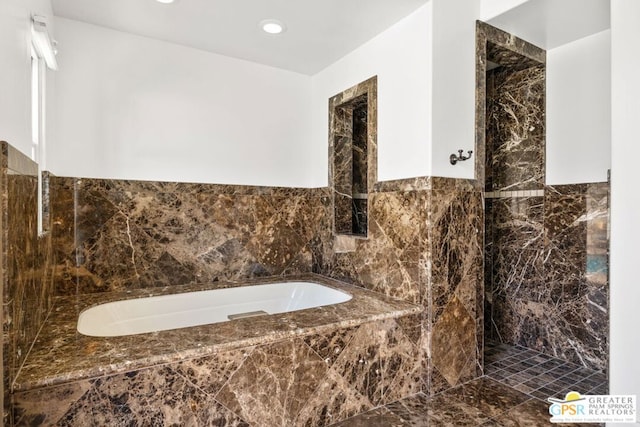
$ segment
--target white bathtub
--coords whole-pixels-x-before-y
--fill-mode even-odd
[[[223,322],[239,318],[288,312],[341,303],[351,300],[351,295],[339,290],[311,282],[286,282],[278,283],[210,290],[149,297],[111,302],[92,307],[80,313],[77,329],[83,335],[102,337],[122,336],[174,329]]]

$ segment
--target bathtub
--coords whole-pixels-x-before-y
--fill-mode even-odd
[[[102,425],[149,424],[154,420],[163,420],[167,424],[215,424],[264,426],[283,425],[324,425],[334,423],[367,409],[414,394],[422,388],[423,368],[419,341],[423,307],[333,279],[310,273],[298,276],[257,278],[238,284],[222,282],[179,285],[53,297],[53,304],[36,340],[24,360],[12,383],[10,404],[20,417],[16,424],[85,425],[98,417]],[[139,301],[145,308],[155,304],[161,313],[192,310],[186,317],[192,319],[200,316],[199,309],[206,308],[208,298],[219,304],[228,298],[224,294],[244,293],[239,302],[226,301],[226,305],[247,303],[265,297],[257,308],[237,305],[216,323],[182,327],[150,333],[104,337],[88,336],[78,332],[78,319],[82,313],[81,330],[87,325],[93,308],[100,308],[99,318],[93,321],[112,330],[112,301],[121,307]],[[289,309],[294,311],[228,321],[230,315],[248,311],[280,311]],[[269,301],[283,288],[288,290],[276,308],[268,308]],[[315,308],[301,309],[309,304],[310,299],[317,305],[333,303]],[[196,307],[183,307],[183,300],[195,301]],[[161,321],[152,316],[153,330],[158,329]],[[331,302],[318,295],[324,295],[333,295]],[[366,380],[366,390],[362,389],[362,377]]]
[[[243,318],[289,312],[342,303],[350,300],[352,296],[346,292],[316,283],[299,281],[295,282],[276,283],[155,296],[104,303],[87,309],[81,312],[78,318],[77,329],[81,334],[96,337],[113,337],[148,333],[230,321]]]

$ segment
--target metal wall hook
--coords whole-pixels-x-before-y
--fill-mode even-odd
[[[455,154],[451,154],[449,159],[451,164],[454,165],[459,161],[464,161],[470,159],[473,152],[472,150],[468,150],[468,156],[463,156],[463,150],[461,149],[459,150],[458,151],[458,155]]]

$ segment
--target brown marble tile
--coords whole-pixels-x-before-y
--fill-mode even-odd
[[[344,253],[334,253],[332,262],[326,267],[325,274],[383,293],[390,296],[415,303],[419,303],[421,296],[421,285],[419,281],[419,259],[421,252],[422,219],[426,214],[424,210],[425,198],[423,194],[412,192],[388,192],[369,195],[369,234],[367,239],[358,239],[355,243],[355,250]]]
[[[353,126],[353,120],[334,120],[335,112],[348,114],[354,110],[354,105],[350,105],[350,102],[366,95],[367,110],[366,114],[367,118],[367,141],[366,141],[368,165],[367,172],[367,188],[373,188],[374,184],[377,180],[377,76],[371,78],[347,89],[329,99],[330,132],[329,145],[330,182],[332,182],[334,177],[340,177],[342,174],[336,174],[335,165],[337,164],[333,160],[333,155],[336,144],[334,140],[334,136],[352,135],[349,126]],[[350,108],[335,108],[343,106],[350,106]]]
[[[404,397],[417,393],[421,390],[422,360],[422,355],[419,348],[407,337],[402,328],[398,326],[398,324],[394,319],[393,323],[389,322],[389,328],[386,333],[386,335],[380,338],[384,340],[380,348],[385,385],[383,399],[385,403],[392,402]]]
[[[489,378],[484,377],[470,382],[446,392],[444,394],[449,397],[455,398],[470,405],[479,409],[482,413],[494,418],[516,406],[527,401],[530,397],[526,395]]]
[[[58,414],[62,408],[66,409],[62,416],[54,421],[56,425],[72,426],[103,425],[217,425],[249,426],[248,424],[217,402],[210,396],[200,392],[169,367],[165,366],[122,374],[89,381],[83,381],[68,390],[63,387],[41,390],[40,397],[46,398],[52,408],[32,408],[22,402],[33,401],[35,392],[25,392],[17,395],[17,404],[18,412],[24,412],[22,420],[48,419]],[[69,400],[88,388],[79,398],[68,405]],[[47,412],[56,407],[52,414]],[[35,410],[35,415],[28,410]]]
[[[508,198],[490,199],[486,201],[487,207],[485,220],[487,232],[485,244],[487,248],[485,255],[485,276],[489,284],[486,291],[489,303],[499,304],[501,296],[507,295],[519,298],[524,298],[537,300],[546,290],[542,285],[544,281],[543,261],[544,257],[543,199],[539,197],[519,197],[517,198]],[[489,312],[495,307],[488,306]]]
[[[432,191],[430,203],[431,209],[429,217],[429,242],[430,248],[427,274],[429,283],[425,297],[431,305],[428,321],[431,333],[427,353],[433,366],[427,368],[429,379],[429,392],[434,393],[477,377],[481,372],[482,324],[476,319],[480,315],[483,296],[482,261],[483,214],[481,193],[471,185],[455,180],[437,180],[438,190]]]
[[[448,389],[452,387],[448,380],[447,380],[434,364],[431,360],[430,363],[426,370],[428,377],[428,387],[423,391],[429,395],[434,395]]]
[[[326,375],[327,365],[299,339],[256,348],[216,396],[216,399],[251,423],[257,425],[283,426],[292,425],[302,408],[315,391],[319,380]]]
[[[422,319],[424,315],[423,313],[410,316],[406,316],[396,319],[396,322],[402,330],[404,334],[411,342],[417,346],[421,346],[422,324]]]
[[[332,427],[402,427],[408,425],[404,420],[388,410],[387,408],[381,407],[368,412],[363,413],[336,424],[332,425]]]
[[[305,404],[296,417],[295,422],[290,425],[311,426],[326,426],[344,420],[371,409],[372,405],[368,400],[349,385],[346,379],[330,369],[327,373],[326,377]]]
[[[332,368],[348,381],[351,386],[370,401],[375,406],[385,402],[385,393],[390,393],[389,387],[394,377],[399,376],[400,386],[403,382],[403,377],[407,375],[411,378],[412,365],[413,359],[406,359],[406,351],[410,352],[410,345],[406,339],[404,348],[397,349],[391,335],[397,333],[397,327],[393,321],[388,321],[383,324],[363,324],[354,335],[349,344],[335,362]],[[416,351],[408,356],[415,358]],[[406,367],[402,367],[403,363],[410,364]],[[412,387],[410,380],[406,385]],[[419,385],[419,375],[417,381]],[[412,394],[409,392],[404,395]]]
[[[608,183],[547,187],[545,202],[545,218],[546,240],[545,270],[546,280],[553,285],[548,302],[562,308],[555,313],[560,318],[555,321],[559,330],[549,338],[548,351],[594,369],[606,369],[608,348],[607,332],[608,328],[608,239],[607,234],[608,212]],[[569,347],[568,341],[575,343]]]
[[[509,231],[510,223],[504,222],[492,226],[494,240],[488,247],[486,264],[491,267],[491,275],[485,274],[488,284],[486,309],[488,316],[485,321],[489,337],[498,338],[505,342],[516,343],[595,369],[606,369],[607,363],[608,293],[607,289],[608,241],[606,235],[608,216],[606,184],[579,184],[545,188],[545,196],[539,209],[521,210],[519,224],[536,224],[536,229],[542,225],[542,238],[528,239],[528,235],[537,235],[538,231],[529,234],[525,225],[520,225],[517,233]],[[524,197],[510,202],[508,198],[487,200],[487,219],[510,218],[508,212],[530,199]],[[586,194],[592,186],[596,195],[592,200]],[[508,265],[506,272],[500,265]],[[591,233],[595,237],[588,240]],[[537,249],[532,253],[531,246]]]
[[[539,189],[544,186],[545,144],[545,68],[541,65],[519,71],[515,71],[507,67],[493,70],[487,73],[487,117],[485,183],[486,191]]]
[[[37,226],[37,206],[38,166],[26,156],[5,142],[0,142],[0,199],[2,215],[0,222],[0,276],[2,289],[3,309],[2,317],[3,327],[2,369],[4,400],[4,423],[11,423],[10,394],[11,386],[25,360],[36,337],[51,308],[54,289],[54,256],[51,233],[48,232],[39,236]],[[43,224],[43,229],[50,230],[50,224]]]
[[[489,173],[485,168],[488,157],[487,149],[490,144],[487,139],[486,130],[490,125],[488,121],[488,105],[486,95],[490,89],[487,80],[488,61],[503,65],[503,68],[509,68],[515,71],[520,71],[520,68],[530,68],[534,65],[546,64],[546,52],[539,48],[517,37],[482,22],[478,21],[476,27],[476,141],[474,153],[475,157],[475,177],[478,182],[483,184],[487,182],[485,175]]]
[[[192,384],[199,389],[212,396],[216,395],[229,379],[239,368],[254,349],[254,347],[248,347],[241,349],[217,353],[211,356],[202,357],[179,362],[173,366],[173,370],[184,377]]]
[[[502,277],[497,282],[505,285],[517,287],[521,280],[529,280],[537,284],[542,280],[541,273],[542,267],[540,258],[543,250],[543,211],[544,205],[541,197],[519,197],[517,198],[504,198],[487,200],[487,215],[486,220],[488,232],[487,244],[493,246],[490,250],[492,257],[488,260],[493,277]],[[520,262],[517,266],[511,267],[514,255],[511,253],[523,251],[531,252],[530,256]],[[510,268],[517,269],[515,273]]]
[[[240,280],[252,277],[310,272],[314,264],[323,263],[323,247],[327,246],[324,229],[328,226],[328,192],[324,189],[289,189],[216,185],[84,179],[54,178],[52,183],[56,189],[51,195],[54,220],[59,224],[56,230],[56,250],[63,255],[59,261],[59,294],[69,294],[176,285],[222,280]],[[75,217],[69,218],[68,212],[77,212]]]
[[[441,395],[432,398],[428,398],[421,394],[414,396],[388,406],[392,413],[398,416],[409,425],[414,426],[428,427],[433,426],[477,426],[489,420],[489,417],[477,408],[460,401]]]
[[[484,183],[485,191],[537,190],[543,188],[545,173],[545,51],[520,39],[479,21],[477,27],[476,128],[476,179]],[[488,337],[497,337],[508,342],[518,342],[518,330],[514,323],[516,307],[531,314],[536,312],[535,301],[540,300],[539,292],[543,291],[543,202],[538,198],[512,197],[486,199],[485,234],[485,281],[484,328]],[[488,71],[489,61],[498,65]],[[528,302],[521,302],[516,298],[525,298]]]
[[[39,389],[27,392],[17,393],[13,396],[14,404],[13,410],[14,421],[15,425],[54,425],[65,416],[67,412],[77,401],[85,396],[92,387],[91,381],[81,381],[45,389]]]
[[[312,335],[304,338],[305,343],[315,351],[330,368],[351,341],[358,328],[349,328],[347,329],[342,329],[325,333]]]
[[[434,177],[436,176],[430,178],[432,185],[432,189],[447,192],[453,191],[466,193],[467,192],[475,192],[480,191],[484,188],[480,184],[477,179],[469,180],[471,179],[465,179],[442,177]]]
[[[482,239],[483,223],[482,200],[479,192],[457,191],[452,187],[449,191],[436,191],[431,194],[429,221],[429,237],[431,264],[430,273],[432,313],[434,322],[439,317],[452,295],[462,286],[458,292],[460,299],[475,319],[476,298],[482,296],[482,282],[477,280],[481,277],[482,265]]]
[[[456,386],[463,377],[466,381],[470,374],[468,370],[472,368],[474,377],[477,357],[476,326],[474,319],[458,299],[454,296],[434,326],[431,347],[433,364],[445,378],[450,386]]]

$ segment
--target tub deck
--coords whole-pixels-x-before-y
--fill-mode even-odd
[[[145,289],[126,292],[82,295],[77,297],[58,297],[12,387],[12,391],[21,391],[124,372],[151,366],[191,359],[228,350],[270,343],[294,337],[322,333],[375,321],[400,317],[421,313],[421,307],[315,274],[289,276],[247,281],[242,284],[257,284],[290,281],[311,281],[346,291],[354,296],[350,301],[336,305],[327,306],[286,313],[240,319],[228,322],[128,336],[103,338],[84,336],[76,331],[78,315],[82,310],[101,303],[124,299],[237,286],[238,284],[217,282],[212,284],[179,286]]]

